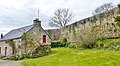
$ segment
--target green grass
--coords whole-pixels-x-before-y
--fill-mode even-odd
[[[117,51],[113,50],[96,50],[98,49],[94,50],[87,49],[85,50],[79,50],[67,48],[56,48],[52,49],[52,51],[53,53],[47,56],[42,57],[33,59],[28,59],[22,60],[22,64],[24,64],[24,66],[120,66],[120,50]]]

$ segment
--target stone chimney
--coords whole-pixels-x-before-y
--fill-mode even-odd
[[[41,26],[41,22],[37,17],[34,21],[33,19],[33,25],[36,26],[36,25]]]
[[[3,38],[3,34],[1,32],[1,40]]]

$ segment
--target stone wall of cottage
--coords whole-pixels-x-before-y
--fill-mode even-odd
[[[27,52],[30,52],[32,48],[32,50],[33,50],[40,46],[41,45],[50,44],[51,40],[42,27],[41,28],[40,22],[37,23],[36,21],[36,24],[33,24],[33,28],[28,31],[27,34],[28,36],[29,34],[30,38],[32,38],[35,43],[34,46],[34,48],[30,47],[28,48],[27,46]],[[22,40],[22,46],[24,50],[21,51],[24,52],[25,52],[25,47],[24,43],[25,45],[25,40],[24,39],[20,39]],[[46,35],[46,43],[43,43],[43,35]],[[31,39],[26,39],[29,40]],[[29,47],[29,44],[28,45]]]
[[[76,39],[75,34],[78,34],[79,31],[79,34],[81,29],[85,29],[91,26],[94,26],[95,27],[102,32],[102,35],[107,38],[111,38],[120,37],[120,28],[116,25],[114,21],[115,21],[114,18],[116,15],[117,17],[117,8],[115,8],[115,9],[108,12],[107,12],[93,16],[82,20],[78,21],[63,28],[61,28],[61,33],[60,37],[63,38],[61,37],[66,37],[67,38],[69,42],[75,42],[75,37]]]
[[[0,44],[0,49],[1,47],[0,52],[0,56],[5,56],[5,47],[7,47],[6,56],[8,56],[12,54],[12,49],[9,45],[4,42],[6,41],[1,41]]]
[[[28,33],[28,35],[30,35],[34,40],[35,42],[36,40],[37,44],[41,44],[41,34],[40,30],[41,30],[40,26],[37,25],[33,27]]]
[[[43,35],[46,35],[46,44],[48,44],[52,41],[51,40],[48,35],[48,33],[47,35],[43,28],[37,25],[35,26],[28,32],[34,40],[35,42],[36,40],[37,44],[43,44]]]
[[[8,44],[10,43],[6,43],[6,41],[1,41],[0,43],[1,51],[0,55],[5,56],[5,47],[7,47],[7,51],[6,56],[8,56],[12,55],[13,49],[12,51],[12,47]],[[15,45],[15,54],[17,55],[21,55],[23,48],[22,47],[22,43],[21,39],[13,39],[13,41]]]
[[[42,28],[41,31],[41,42],[44,46],[43,39],[43,35],[46,35],[46,43],[44,44],[50,44],[52,39],[51,38],[47,32]]]
[[[15,54],[17,55],[21,55],[22,54],[23,46],[22,45],[23,41],[22,43],[21,38],[17,39],[13,39],[13,41],[15,44]]]

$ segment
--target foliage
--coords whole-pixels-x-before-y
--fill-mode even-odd
[[[120,38],[113,39],[109,39],[105,38],[107,39],[101,39],[96,42],[96,43],[99,49],[100,48],[111,49],[116,49],[117,51],[120,47]]]
[[[96,23],[97,19],[97,17],[95,16],[93,16],[92,21],[92,23]]]
[[[78,32],[76,37],[77,47],[78,48],[82,47],[83,48],[94,48],[96,46],[95,42],[102,37],[101,36],[100,34],[99,36],[99,32],[101,31],[96,31],[98,30],[92,27],[87,28],[82,30],[79,31],[81,32]]]
[[[115,18],[115,22],[119,21],[120,23],[120,16],[118,16]]]
[[[10,60],[20,60],[20,59],[24,59],[24,58],[36,58],[36,57],[41,57],[42,56],[48,55],[51,50],[51,47],[49,45],[46,44],[46,45],[41,45],[41,44],[37,43],[37,41],[33,39],[33,37],[29,33],[23,33],[23,34],[22,36],[21,39],[23,41],[24,44],[23,45],[24,45],[23,49],[22,49],[22,46],[18,45],[18,49],[22,49],[22,50],[25,50],[25,52],[21,52],[21,55],[20,54],[14,54],[15,55],[9,56],[6,58]],[[15,48],[15,43],[13,42],[13,40],[8,40],[5,42],[8,43],[10,46],[12,46],[13,48]],[[38,44],[39,44],[39,45]],[[15,49],[14,50],[15,50]]]
[[[25,59],[20,62],[22,62],[24,66],[120,66],[120,57],[119,59],[120,55],[120,51],[118,50],[119,51],[111,50],[100,50],[94,49],[96,50],[90,49],[81,50],[66,48],[56,48],[52,49],[52,52],[55,52],[50,55],[42,57],[31,59]]]
[[[67,8],[68,9],[64,8],[63,9],[59,9],[55,10],[54,15],[54,16],[50,18],[50,23],[49,23],[51,26],[64,27],[72,20],[73,16],[72,12],[69,12],[71,11]]]
[[[5,59],[9,60],[21,60],[25,58],[35,58],[44,56],[49,54],[51,50],[51,47],[48,45],[41,45],[37,48],[31,53],[19,55],[15,55],[9,56]]]
[[[58,40],[54,41],[52,41],[51,44],[51,48],[60,47],[60,41]]]
[[[116,23],[120,28],[120,22],[117,21]]]
[[[120,16],[116,16],[118,17],[115,17],[115,21],[118,26],[120,27]],[[118,14],[120,14],[120,11],[119,13],[120,9],[119,5],[118,4],[119,9],[118,7]]]
[[[118,14],[120,14],[120,4],[118,4]]]
[[[31,53],[32,51],[32,49],[33,51],[37,42],[36,43],[36,39],[35,41],[29,33],[23,33],[22,38],[23,41],[25,46],[24,45],[25,50],[25,54]],[[30,52],[27,51],[30,50]]]
[[[43,56],[48,55],[51,50],[51,47],[48,45],[40,45],[39,47],[35,49],[35,50],[31,56],[31,58],[42,57]]]
[[[61,38],[60,41],[61,47],[65,47],[67,43],[67,38]]]
[[[6,59],[9,60],[21,60],[25,58],[25,55],[20,55],[16,54],[18,55],[11,55],[4,58],[5,61]]]
[[[75,49],[76,48],[76,44],[69,44],[68,47],[70,48],[74,48]]]
[[[59,47],[64,47],[68,46],[69,43],[67,42],[67,38],[61,38],[60,40],[56,40],[51,42],[51,46],[52,48]]]

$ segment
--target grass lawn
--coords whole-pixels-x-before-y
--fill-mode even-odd
[[[56,48],[52,49],[52,51],[53,53],[50,55],[38,58],[30,59],[28,59],[22,60],[22,64],[24,64],[24,66],[120,66],[120,50],[117,51],[113,50],[92,50],[88,49],[84,50],[79,50],[67,48]]]

